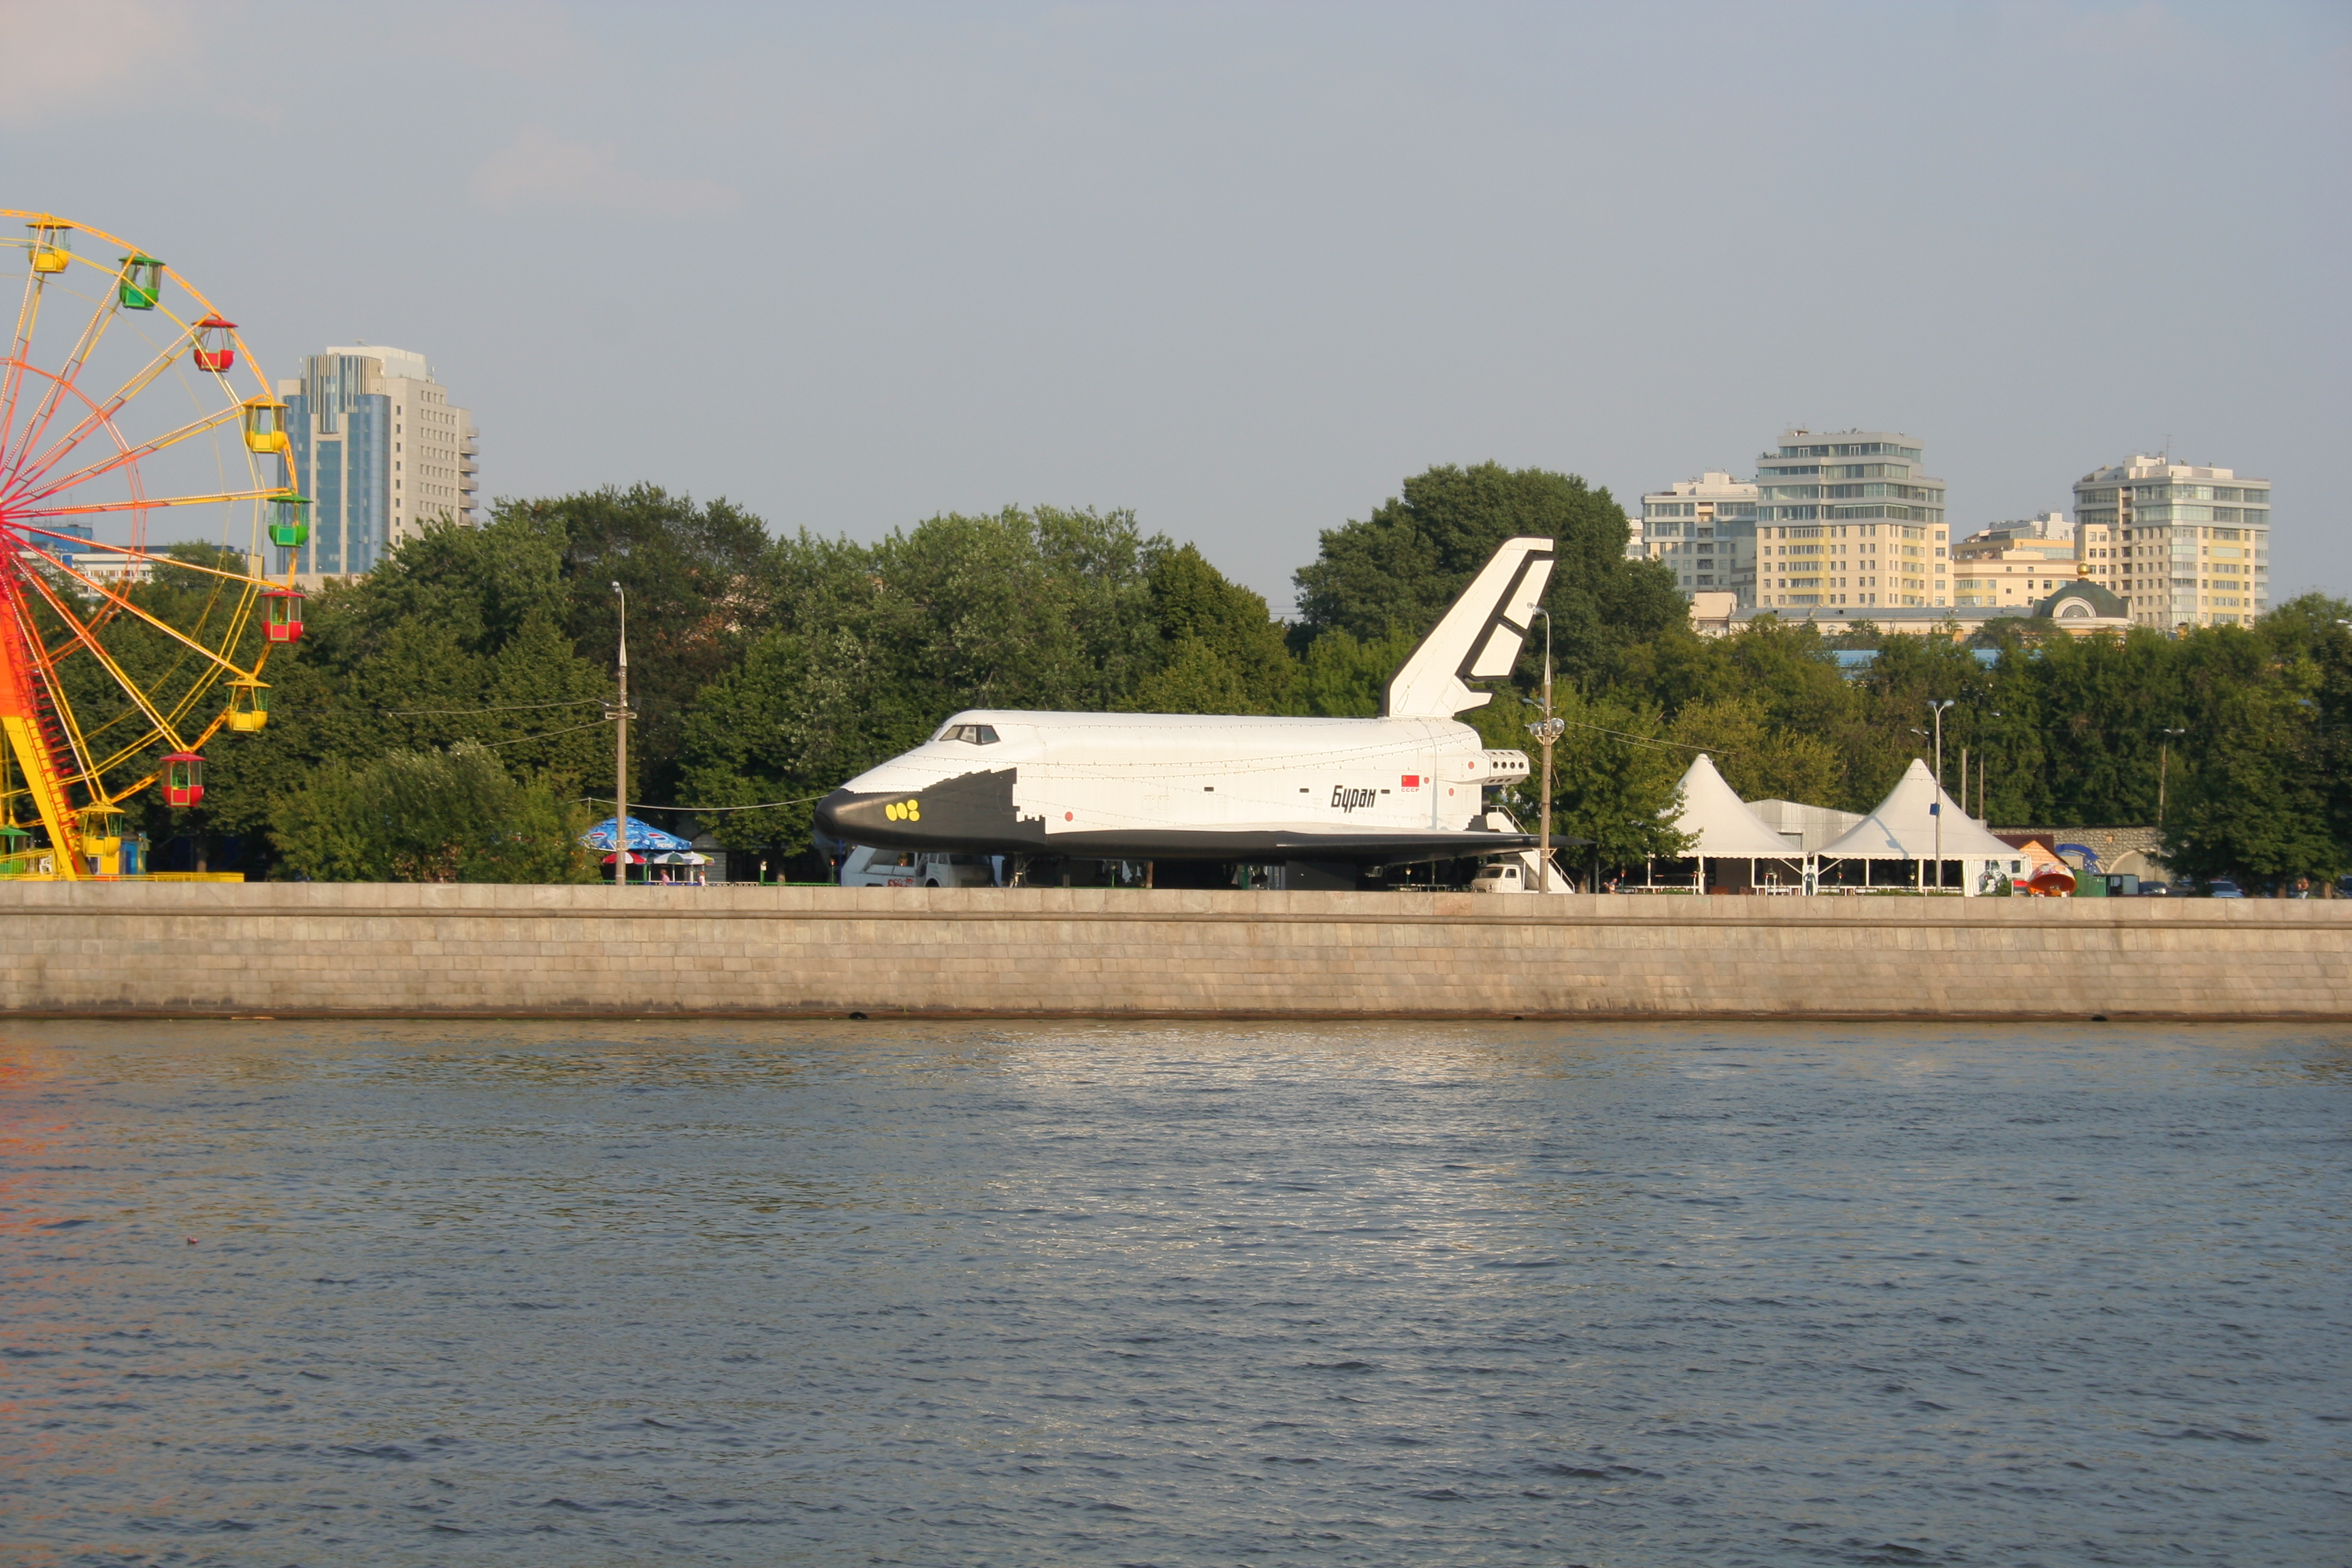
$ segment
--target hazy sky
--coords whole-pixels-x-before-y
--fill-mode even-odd
[[[2352,5],[2278,4],[1021,5],[164,5],[134,0],[0,0],[0,206],[58,210],[163,254],[240,321],[270,374],[330,343],[362,340],[423,351],[481,427],[485,492],[522,497],[642,479],[749,506],[776,527],[872,537],[939,511],[1034,502],[1129,508],[1283,604],[1320,530],[1362,515],[1430,463],[1495,460],[1578,471],[1625,499],[1711,467],[1745,476],[1783,426],[1900,428],[1922,438],[1958,528],[2060,507],[2086,468],[2157,447],[2275,480],[2274,593],[2352,590],[2352,535],[2327,498],[2351,469]]]

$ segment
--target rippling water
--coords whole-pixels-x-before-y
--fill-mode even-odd
[[[5,1310],[0,1349],[0,1558],[24,1563],[2343,1563],[2352,1508],[2350,1031],[2244,1029],[1454,1026],[341,1025],[14,1025],[4,1028]]]

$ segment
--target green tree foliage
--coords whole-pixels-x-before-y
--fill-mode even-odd
[[[1558,687],[1552,712],[1568,727],[1554,753],[1553,826],[1554,836],[1586,840],[1586,847],[1561,851],[1559,863],[1574,870],[1580,857],[1608,868],[1682,853],[1687,841],[1670,826],[1680,803],[1679,779],[1687,765],[1687,753],[1664,741],[1662,718],[1654,708],[1612,693],[1590,698],[1571,687]],[[1486,706],[1464,716],[1493,748],[1537,752],[1526,727],[1541,716],[1540,703],[1515,689],[1505,689]],[[1540,816],[1540,764],[1525,784],[1510,793],[1514,817],[1531,831]]]
[[[2185,778],[2176,776],[2164,828],[2167,863],[2200,879],[2226,875],[2271,884],[2337,875],[2352,863],[2352,848],[2342,831],[2346,803],[2344,774],[2330,768],[2345,755],[2344,701],[2347,651],[2342,603],[2313,595],[2294,602],[2252,631],[2218,627],[2182,637],[2174,655],[2175,710],[2183,716]]]
[[[268,836],[283,871],[317,877],[354,863],[318,854],[289,836],[330,818],[282,809],[318,778],[357,777],[394,752],[424,757],[476,747],[524,793],[485,797],[537,805],[539,799],[572,801],[593,787],[610,788],[612,731],[602,716],[612,681],[577,654],[562,628],[567,615],[561,539],[529,508],[502,508],[478,531],[442,523],[397,546],[370,576],[312,595],[301,641],[274,652],[266,668],[273,697],[269,724],[257,734],[218,737],[209,752],[206,802],[183,824],[216,835]]]
[[[510,777],[494,752],[478,744],[461,743],[446,751],[393,751],[360,765],[338,758],[314,770],[301,785],[278,797],[271,812],[288,871],[311,880],[537,883],[596,881],[595,863],[577,840],[589,826],[585,810],[559,801],[545,783],[521,783]]]
[[[612,488],[500,508],[555,546],[562,592],[556,603],[557,623],[581,658],[601,673],[614,669],[619,633],[619,584],[628,599],[632,707],[633,798],[676,801],[686,716],[701,689],[740,662],[748,645],[770,621],[778,586],[770,574],[771,542],[763,522],[721,499],[700,505],[648,484],[624,489]]]
[[[1141,532],[1130,513],[1038,508],[938,516],[870,544],[803,533],[772,541],[756,517],[644,486],[500,505],[480,531],[440,526],[398,546],[370,577],[313,595],[302,642],[269,652],[268,728],[208,742],[208,798],[194,811],[141,802],[146,832],[273,844],[285,875],[394,877],[578,876],[566,804],[611,792],[614,580],[630,591],[633,800],[751,807],[707,819],[731,847],[803,849],[814,800],[969,708],[1370,716],[1413,647],[1504,539],[1529,533],[1560,542],[1547,599],[1559,679],[1555,824],[1615,866],[1683,847],[1664,824],[1680,773],[1704,749],[1738,793],[1866,810],[1916,758],[1932,758],[1930,701],[1945,700],[1945,781],[1958,786],[1967,754],[1969,807],[2002,826],[2152,824],[2164,763],[2166,851],[2184,872],[2268,883],[2340,871],[2352,862],[2352,604],[2314,595],[2284,605],[2254,627],[2068,637],[2017,622],[1989,637],[1990,666],[1954,637],[1757,619],[1731,637],[1697,637],[1662,566],[1622,559],[1627,522],[1612,497],[1574,476],[1487,464],[1429,468],[1363,520],[1328,531],[1297,578],[1302,618],[1287,628],[1192,547]],[[177,719],[218,711],[204,658],[126,611],[104,628],[108,656]],[[240,571],[236,556],[177,545],[176,561],[128,597],[171,625],[218,627],[236,598],[207,567]],[[111,672],[85,649],[58,666],[94,747],[126,746],[146,725]],[[1543,652],[1539,634],[1489,706],[1465,716],[1495,745],[1527,750]],[[233,658],[247,665],[263,651],[257,624],[241,631]],[[1876,650],[1867,672],[1842,670],[1832,648]],[[53,645],[69,629],[52,608],[34,609]],[[1534,786],[1514,792],[1513,811],[1532,822]]]
[[[1601,668],[1619,644],[1645,637],[1685,621],[1686,612],[1664,565],[1623,558],[1629,530],[1624,512],[1605,489],[1593,489],[1580,477],[1534,469],[1509,470],[1491,461],[1467,468],[1440,465],[1404,481],[1401,494],[1374,510],[1368,519],[1322,532],[1317,560],[1297,573],[1302,642],[1341,629],[1366,643],[1402,631],[1423,636],[1501,543],[1515,536],[1556,539],[1559,557],[1545,595],[1559,668],[1579,676]],[[1522,672],[1534,669],[1539,649],[1523,655]]]
[[[1374,717],[1380,713],[1388,682],[1413,650],[1421,634],[1402,628],[1366,643],[1343,628],[1325,632],[1308,644],[1300,660],[1296,688],[1305,712],[1318,717]]]
[[[1178,713],[1271,714],[1290,710],[1297,681],[1297,666],[1263,596],[1227,580],[1190,543],[1180,548],[1159,550],[1146,573],[1150,617],[1159,636],[1157,661],[1139,683],[1134,700],[1137,710]]]
[[[1153,623],[1153,568],[1170,551],[1166,541],[1141,536],[1131,514],[1034,509],[976,517],[948,513],[867,547],[803,535],[780,543],[769,575],[779,586],[772,625],[751,644],[741,662],[705,686],[686,721],[683,786],[695,804],[730,806],[786,802],[763,810],[729,812],[713,828],[724,844],[741,848],[806,844],[813,801],[856,773],[918,743],[959,709],[993,707],[1093,710],[1129,708],[1150,678],[1173,698],[1190,678],[1203,690],[1224,680],[1247,696],[1246,641],[1216,642],[1225,606],[1191,574],[1172,574],[1209,605],[1172,638]]]
[[[1774,726],[1762,702],[1751,697],[1731,697],[1685,704],[1664,734],[1690,755],[1708,753],[1727,783],[1743,798],[1821,802],[1835,798],[1841,792],[1841,760],[1835,749],[1819,735],[1798,728]]]

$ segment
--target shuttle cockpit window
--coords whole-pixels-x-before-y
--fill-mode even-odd
[[[997,743],[999,737],[992,726],[982,724],[952,724],[945,727],[935,739],[943,742],[961,742],[980,745]]]

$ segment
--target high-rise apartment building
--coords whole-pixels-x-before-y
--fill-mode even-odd
[[[2175,464],[2168,458],[2134,455],[2126,462],[2085,474],[2074,487],[2078,523],[2099,526],[2113,542],[2115,575],[2101,582],[2125,599],[2137,624],[2164,628],[2249,623],[2269,608],[2268,560],[2271,488],[2269,480],[2237,477],[2231,468]]]
[[[1709,470],[1694,479],[1676,482],[1666,489],[1643,495],[1640,532],[1628,553],[1635,558],[1661,560],[1675,572],[1679,589],[1687,600],[1695,593],[1729,591],[1737,594],[1739,608],[1754,607],[1757,486]]]
[[[287,403],[289,483],[310,500],[311,542],[299,552],[296,571],[312,578],[368,573],[392,546],[418,533],[429,521],[445,518],[468,525],[474,522],[477,444],[468,412],[451,405],[423,356],[399,349],[362,344],[332,348],[303,362],[303,375],[278,382],[278,394]]]
[[[1938,607],[1951,604],[1945,481],[1923,474],[1923,451],[1916,440],[1898,432],[1785,430],[1777,451],[1760,454],[1756,482],[1756,605],[1774,609],[1866,606]]]

